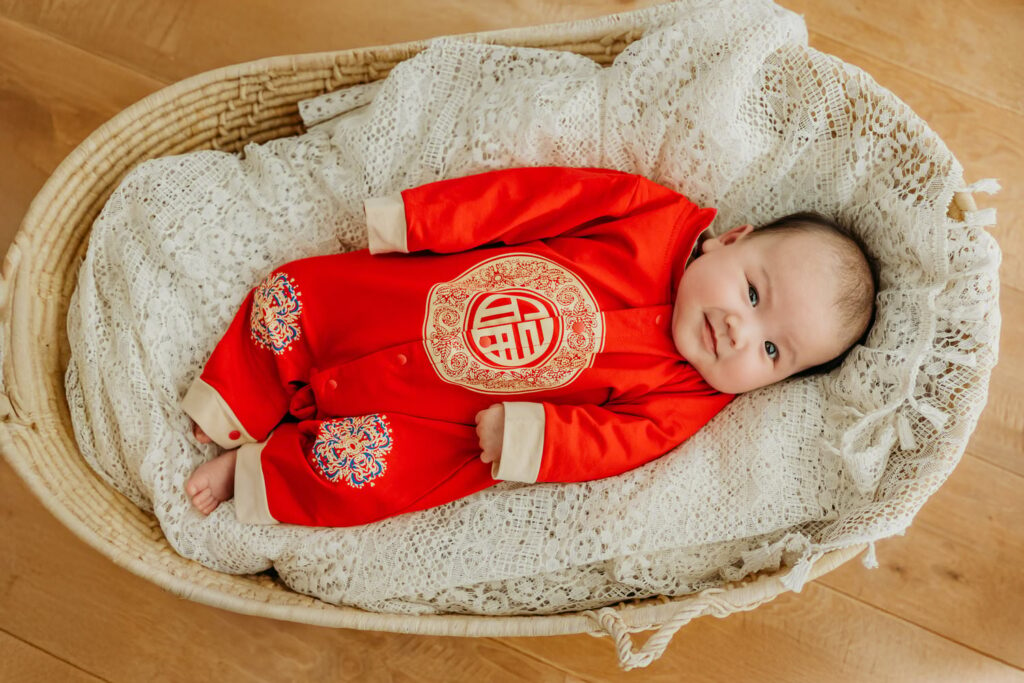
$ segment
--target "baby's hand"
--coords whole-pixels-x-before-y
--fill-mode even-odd
[[[504,426],[504,409],[503,404],[497,403],[484,410],[478,412],[476,416],[477,431],[481,453],[480,458],[485,463],[496,463],[500,461],[503,440]]]
[[[198,442],[204,444],[212,443],[212,439],[206,434],[198,424],[193,422],[193,433]]]

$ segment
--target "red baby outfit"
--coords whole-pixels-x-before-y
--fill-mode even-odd
[[[690,437],[734,397],[712,389],[675,348],[670,330],[675,292],[693,245],[716,213],[640,176],[602,169],[523,168],[445,180],[365,202],[370,249],[295,261],[275,270],[251,292],[183,402],[183,407],[220,446],[239,449],[235,483],[236,513],[242,521],[347,527],[446,503],[504,480],[569,482],[596,479],[621,473],[658,457]],[[506,416],[501,461],[493,467],[482,462],[475,427],[476,412],[503,401]]]

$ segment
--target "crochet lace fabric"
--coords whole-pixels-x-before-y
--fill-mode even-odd
[[[945,216],[952,194],[963,186],[961,167],[934,133],[899,100],[857,69],[807,47],[802,19],[767,2],[691,2],[653,7],[630,15],[639,37],[608,68],[571,53],[443,38],[393,70],[386,80],[301,103],[307,134],[245,147],[243,155],[205,151],[144,162],[124,179],[95,223],[67,321],[72,352],[66,380],[76,435],[85,458],[109,483],[156,517],[176,551],[220,572],[253,573],[273,567],[287,586],[327,601],[392,612],[548,613],[589,608],[635,597],[681,594],[796,562],[788,586],[799,590],[812,560],[827,550],[898,534],[957,464],[985,401],[998,338],[998,247],[981,227],[993,217],[978,211],[959,223]],[[711,232],[811,208],[853,225],[882,267],[878,317],[866,343],[829,376],[787,381],[737,398],[694,438],[661,459],[617,477],[587,483],[524,485],[505,483],[454,503],[356,528],[257,527],[238,524],[230,501],[207,518],[193,510],[182,488],[187,477],[216,447],[197,445],[178,403],[249,289],[278,264],[297,258],[367,246],[361,200],[448,177],[524,165],[596,166],[640,173],[720,211]]]

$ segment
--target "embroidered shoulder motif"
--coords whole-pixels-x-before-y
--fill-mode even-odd
[[[387,467],[386,456],[391,452],[393,443],[391,431],[385,415],[374,414],[365,416],[328,420],[321,423],[316,439],[307,459],[318,475],[334,485],[344,483],[353,488],[361,488],[368,483],[374,487],[374,480],[385,474]]]
[[[281,271],[271,274],[256,287],[250,317],[251,337],[256,344],[271,351],[276,355],[281,355],[290,349],[292,343],[300,337],[299,317],[302,310],[300,295],[294,285],[294,281]]]

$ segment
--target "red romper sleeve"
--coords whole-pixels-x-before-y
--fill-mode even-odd
[[[717,392],[696,376],[661,388],[628,401],[616,401],[603,405],[563,405],[547,403],[505,403],[506,415],[505,432],[501,462],[494,475],[497,479],[529,482],[574,482],[603,478],[631,470],[663,455],[692,436],[733,399],[734,395]]]
[[[182,402],[182,409],[219,445],[227,449],[264,440],[287,413],[292,395],[308,379],[313,360],[301,302],[300,288],[282,267],[274,271],[249,292],[224,335],[212,353],[200,376],[192,383]]]
[[[399,195],[368,199],[365,203],[370,253],[430,251],[437,253],[453,253],[492,243],[510,245],[559,236],[582,236],[600,228],[597,222],[602,219],[623,217],[653,204],[678,202],[680,195],[641,176],[607,169],[548,167],[506,169],[440,181],[403,191]]]

